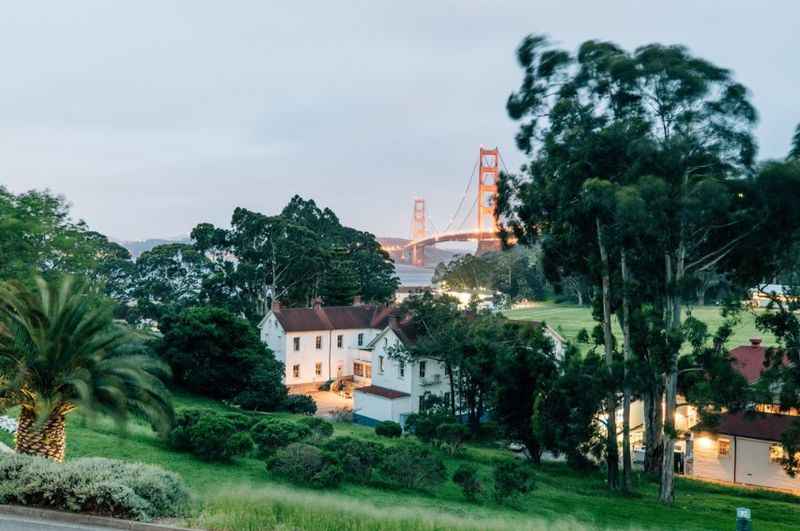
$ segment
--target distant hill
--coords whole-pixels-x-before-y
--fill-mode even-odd
[[[134,241],[118,240],[113,240],[117,243],[123,246],[130,252],[134,259],[138,258],[141,254],[157,246],[172,243],[191,243],[189,236],[181,236],[170,239],[158,239],[158,238]]]

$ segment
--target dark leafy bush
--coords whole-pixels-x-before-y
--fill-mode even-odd
[[[308,428],[311,432],[313,439],[320,440],[329,437],[333,434],[334,430],[333,424],[330,422],[321,418],[311,416],[313,417],[304,417],[298,420],[298,423]]]
[[[250,432],[260,456],[265,457],[270,455],[278,449],[286,446],[290,444],[302,441],[308,438],[312,435],[311,431],[308,427],[293,421],[276,417],[268,417],[255,424]]]
[[[446,480],[446,470],[442,459],[429,448],[415,443],[405,442],[394,447],[388,451],[378,467],[377,476],[383,481],[391,485],[410,488],[423,488],[436,486]]]
[[[157,518],[184,516],[189,506],[189,492],[178,475],[154,466],[97,458],[78,459],[61,464],[37,457],[12,454],[0,454],[0,502],[48,508],[76,512],[88,512],[103,515],[147,521]]]
[[[335,437],[325,442],[323,448],[337,457],[348,480],[353,482],[368,483],[373,479],[373,472],[382,461],[387,451],[386,447],[380,443],[349,437]]]
[[[463,424],[456,422],[447,422],[438,426],[436,430],[436,439],[446,450],[451,455],[456,455],[462,452],[464,443],[469,436],[469,429]]]
[[[341,482],[344,476],[342,468],[335,456],[314,446],[302,443],[293,443],[279,450],[268,460],[267,467],[269,471],[294,483],[319,488],[328,488],[338,486]]]
[[[207,415],[200,418],[189,430],[190,443],[194,454],[206,460],[215,461],[221,461],[228,460],[237,455],[241,455],[252,449],[252,439],[249,440],[249,448],[246,439],[233,436],[238,435],[232,423],[223,417],[216,415]]]
[[[288,412],[298,414],[313,415],[317,412],[317,407],[312,397],[308,395],[290,395],[282,402],[281,409]]]
[[[222,414],[222,416],[233,424],[236,431],[249,431],[256,423],[260,421],[262,417],[258,415],[232,412]]]
[[[496,441],[500,436],[500,429],[498,423],[494,421],[488,421],[482,423],[479,425],[478,438],[481,441],[487,442],[492,441]]]
[[[174,448],[185,451],[189,451],[203,459],[211,461],[226,461],[238,456],[245,455],[253,449],[253,440],[246,431],[238,431],[236,425],[227,417],[208,410],[191,409],[179,412],[172,430],[168,436],[168,441]]]
[[[400,437],[402,434],[402,428],[399,423],[391,421],[382,421],[377,424],[374,429],[376,434],[383,437]]]
[[[478,476],[477,470],[475,466],[470,464],[462,464],[454,473],[453,478],[453,482],[457,484],[461,487],[465,497],[470,501],[476,501],[478,498],[482,490],[482,486]]]
[[[494,494],[495,500],[499,503],[510,503],[516,500],[519,496],[527,493],[534,489],[534,473],[531,466],[521,461],[508,460],[499,462],[495,467],[494,472]]]
[[[439,426],[443,424],[456,422],[456,419],[451,415],[441,410],[436,410],[430,412],[418,414],[412,414],[407,417],[405,425],[406,431],[414,434],[422,442],[438,444],[437,435],[437,430]]]

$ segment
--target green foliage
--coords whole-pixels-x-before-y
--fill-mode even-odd
[[[378,466],[377,477],[382,481],[391,485],[409,488],[430,488],[438,485],[446,480],[446,472],[443,460],[429,448],[415,443],[405,442],[392,447]]]
[[[375,433],[379,436],[393,438],[401,436],[403,431],[401,426],[399,423],[391,421],[382,421],[377,424],[374,429]]]
[[[166,429],[173,415],[170,396],[162,381],[170,373],[163,363],[149,356],[127,355],[119,349],[132,339],[128,332],[114,323],[109,305],[96,299],[94,291],[68,277],[48,282],[38,277],[33,289],[19,282],[7,282],[0,285],[0,379],[3,383],[0,407],[19,405],[26,411],[31,411],[42,424],[52,416],[64,415],[76,407],[82,409],[88,414],[107,414],[124,423],[132,413],[148,417],[158,429]]]
[[[311,445],[300,443],[293,443],[278,450],[269,460],[267,466],[268,470],[292,482],[316,488],[329,488],[338,486],[343,480],[344,474],[341,466],[333,455]]]
[[[500,462],[495,466],[493,474],[494,482],[494,488],[493,493],[495,500],[499,503],[515,503],[519,497],[533,490],[535,483],[535,477],[532,467],[523,462],[512,460],[506,460]]]
[[[292,443],[300,442],[305,440],[312,435],[312,431],[306,426],[293,421],[275,417],[267,417],[254,425],[251,431],[251,435],[256,445],[257,450],[260,456],[264,457],[272,454],[278,449],[286,446]]]
[[[175,517],[185,515],[189,507],[189,491],[178,475],[153,466],[98,458],[81,458],[61,465],[38,457],[1,454],[0,459],[0,503],[9,503],[74,512],[90,512],[96,514],[147,521],[157,518]]]
[[[460,455],[463,451],[463,446],[469,436],[469,429],[463,424],[459,422],[447,422],[439,425],[436,429],[436,439],[439,443],[451,456]]]
[[[238,415],[232,420],[226,416],[208,410],[191,409],[180,411],[170,432],[167,439],[171,446],[179,450],[189,451],[201,458],[210,461],[229,461],[234,458],[245,455],[253,449],[254,443],[249,433],[240,429],[244,424],[243,419],[244,415]],[[238,427],[234,420],[240,422]]]
[[[354,269],[347,255],[347,251],[342,248],[334,248],[329,252],[328,265],[323,274],[320,289],[320,293],[326,306],[344,306],[353,304],[355,297],[359,295],[361,291],[360,280],[358,274]]]
[[[307,416],[299,419],[297,422],[302,425],[307,427],[310,431],[314,439],[319,440],[332,436],[334,432],[334,428],[332,423],[319,417]]]
[[[387,447],[379,443],[352,437],[335,437],[323,443],[323,448],[336,456],[343,469],[347,481],[359,483],[370,483],[374,478],[373,473],[383,460],[388,451]]]
[[[465,497],[469,501],[473,502],[477,501],[482,491],[482,485],[479,479],[477,469],[474,465],[468,464],[461,464],[455,471],[452,478],[453,482],[457,484],[461,487]]]
[[[176,381],[186,388],[205,396],[222,399],[230,399],[248,409],[270,410],[277,408],[287,395],[282,381],[283,367],[261,342],[255,329],[249,322],[221,308],[203,307],[194,307],[164,317],[161,322],[163,338],[158,348],[160,354],[172,367]]]
[[[317,409],[316,403],[312,397],[308,395],[298,395],[294,394],[286,397],[282,403],[280,409],[291,413],[307,415],[313,415],[316,413]]]
[[[409,414],[404,425],[407,432],[413,433],[421,442],[438,444],[437,435],[437,431],[440,425],[456,422],[455,417],[448,412],[440,409],[434,409],[426,412]]]

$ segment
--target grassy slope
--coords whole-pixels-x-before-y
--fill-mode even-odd
[[[510,318],[516,319],[545,321],[549,325],[558,331],[568,340],[574,340],[579,331],[584,328],[590,333],[597,322],[592,319],[591,309],[583,306],[545,302],[539,302],[535,307],[508,311],[504,313]],[[765,344],[771,344],[774,340],[772,335],[761,332],[756,329],[754,317],[751,313],[743,313],[739,324],[735,329],[728,346],[732,348],[741,345],[749,344],[749,339],[753,337],[763,337]],[[709,306],[692,308],[692,314],[697,318],[708,325],[709,330],[713,333],[722,321],[720,314],[719,307]],[[613,325],[615,334],[619,338],[623,337],[618,323],[614,318]]]
[[[270,479],[261,460],[242,459],[230,464],[212,464],[199,461],[190,455],[170,451],[146,426],[135,424],[130,426],[125,437],[121,437],[112,423],[99,420],[90,422],[78,415],[70,418],[68,457],[104,456],[156,464],[180,473],[202,500],[205,509],[191,521],[195,525],[215,529],[269,529],[277,527],[296,529],[442,529],[461,528],[484,529],[731,529],[736,507],[747,506],[753,509],[755,528],[760,531],[796,529],[800,518],[800,503],[795,499],[780,495],[719,487],[687,480],[679,481],[678,500],[674,508],[665,508],[655,502],[656,486],[648,481],[639,485],[640,496],[628,499],[610,495],[604,489],[602,476],[598,474],[577,474],[558,464],[544,465],[540,471],[537,490],[524,500],[519,510],[511,510],[488,501],[478,505],[465,504],[458,488],[451,481],[432,492],[391,491],[346,484],[334,493],[322,493],[284,485]],[[488,486],[491,459],[503,455],[501,450],[471,446],[464,458],[477,464]],[[177,407],[197,406],[224,409],[224,405],[185,395],[177,395]],[[375,439],[371,430],[354,425],[336,425],[337,433]],[[448,459],[448,469],[451,473],[462,460]]]

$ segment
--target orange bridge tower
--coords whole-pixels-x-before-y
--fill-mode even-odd
[[[481,147],[479,157],[478,188],[477,223],[478,241],[477,254],[479,255],[494,251],[499,251],[501,247],[501,242],[499,238],[499,229],[495,215],[495,209],[497,201],[499,174],[499,148],[489,149]]]
[[[414,203],[411,232],[411,240],[416,241],[424,239],[427,234],[427,230],[426,207],[424,198],[415,198]],[[416,266],[424,266],[424,248],[419,246],[414,246],[412,249],[411,263]]]

